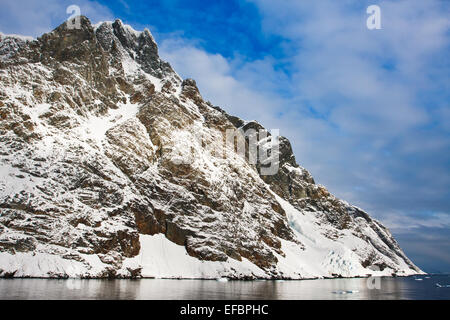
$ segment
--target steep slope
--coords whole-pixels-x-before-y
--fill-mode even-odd
[[[181,79],[168,64],[159,58],[157,45],[149,31],[137,32],[119,20],[92,26],[87,18],[81,17],[81,30],[68,30],[65,24],[35,40],[11,36],[0,36],[0,277],[130,277],[207,278],[226,277],[243,279],[260,278],[304,278],[377,275],[407,275],[421,272],[404,254],[388,230],[361,210],[332,196],[324,187],[316,185],[311,175],[297,164],[289,141],[282,137],[263,136],[264,128],[256,122],[245,122],[204,101],[194,81]],[[270,156],[279,158],[279,170],[273,175],[261,174],[266,165],[261,158],[253,165],[249,153],[242,157],[233,146],[225,143],[227,130],[233,130],[238,139],[245,139],[248,145],[255,141],[264,150],[276,144],[280,148]],[[261,134],[255,136],[243,135],[251,129]]]

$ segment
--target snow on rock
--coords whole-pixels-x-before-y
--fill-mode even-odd
[[[0,35],[0,277],[79,277],[83,278],[124,277],[235,279],[299,279],[323,277],[348,277],[372,275],[406,275],[423,273],[405,255],[388,230],[362,210],[336,198],[322,186],[316,185],[308,171],[297,164],[288,139],[279,136],[278,144],[279,170],[272,176],[261,175],[261,160],[255,165],[224,142],[226,130],[266,130],[256,121],[246,122],[203,100],[194,80],[182,80],[168,63],[159,58],[157,46],[150,31],[137,32],[119,20],[93,25],[83,16],[80,30],[68,30],[65,24],[35,40]],[[272,145],[275,140],[269,135],[257,142],[260,147]]]
[[[188,255],[184,247],[176,244],[170,241],[162,234],[152,236],[146,235],[140,235],[141,249],[140,254],[134,258],[128,260],[124,262],[125,267],[132,266],[138,266],[142,269],[141,276],[151,278],[174,278],[197,279],[219,279],[224,277],[240,279],[245,277],[260,278],[267,278],[265,272],[245,259],[241,262],[231,259],[225,262],[202,261]]]

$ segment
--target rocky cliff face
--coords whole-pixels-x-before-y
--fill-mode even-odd
[[[137,32],[119,20],[92,26],[87,18],[81,17],[81,29],[69,30],[65,24],[35,40],[0,35],[0,277],[160,277],[205,278],[226,277],[243,279],[260,278],[304,278],[393,274],[404,275],[419,273],[419,269],[406,257],[388,230],[362,210],[332,196],[324,187],[316,185],[311,175],[297,164],[289,140],[279,137],[279,170],[273,175],[261,175],[262,161],[254,164],[225,142],[225,131],[232,129],[238,136],[251,129],[261,132],[265,129],[257,122],[246,122],[203,100],[194,80],[181,80],[168,63],[159,58],[157,45],[149,31]],[[270,136],[246,137],[247,146],[255,138],[260,148],[277,140]]]

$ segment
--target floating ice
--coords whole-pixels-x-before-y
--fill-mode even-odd
[[[359,293],[359,291],[357,290],[349,290],[345,291],[338,291],[332,292],[335,294],[348,294]]]
[[[446,284],[448,285],[441,285],[438,283],[436,283],[436,286],[440,288],[450,288],[450,285]]]

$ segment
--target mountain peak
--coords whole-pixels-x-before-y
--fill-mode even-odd
[[[72,19],[66,21],[61,24],[56,28],[52,31],[63,32],[69,31],[76,32],[90,30],[92,31],[93,29],[90,19],[85,16],[81,15],[77,16]]]
[[[194,79],[181,80],[169,64],[160,59],[156,43],[149,31],[137,32],[119,20],[92,25],[87,18],[81,17],[81,28],[71,29],[66,23],[32,42],[0,40],[0,271],[0,277],[128,277],[274,279],[298,279],[324,277],[348,277],[374,275],[409,275],[421,272],[405,255],[388,230],[361,210],[333,196],[323,187],[316,184],[308,171],[297,164],[290,142],[287,138],[253,134],[267,130],[257,121],[246,122],[203,100]],[[256,164],[249,160],[249,152],[240,153],[233,144],[224,143],[229,128],[246,147],[255,147],[277,167],[273,175],[263,175],[261,156]]]

